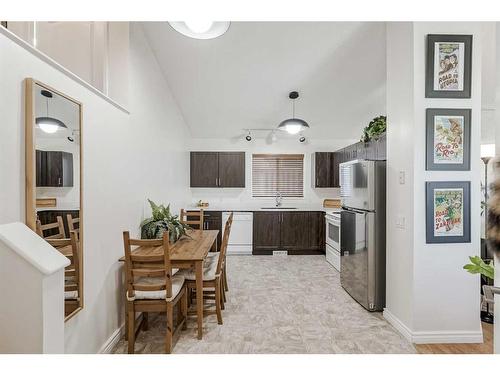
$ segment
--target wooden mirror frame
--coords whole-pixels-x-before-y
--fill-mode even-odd
[[[37,85],[62,97],[78,105],[79,109],[79,124],[80,132],[79,136],[80,140],[79,149],[79,175],[80,179],[79,184],[79,216],[80,220],[79,225],[80,268],[78,284],[78,289],[79,303],[77,308],[65,317],[66,322],[83,309],[84,305],[83,284],[83,259],[84,255],[83,246],[83,188],[83,162],[82,143],[83,107],[82,103],[55,89],[43,83],[32,78],[26,78],[25,81],[25,221],[27,226],[31,229],[36,232],[36,173],[35,130],[35,101],[33,88]]]

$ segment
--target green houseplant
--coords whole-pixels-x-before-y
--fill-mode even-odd
[[[492,262],[486,264],[480,256],[475,256],[469,257],[471,263],[464,265],[463,268],[473,275],[478,273],[490,279],[494,280],[494,267]]]
[[[175,242],[191,228],[189,226],[180,222],[178,215],[172,215],[170,211],[170,205],[165,207],[163,204],[158,205],[151,200],[148,199],[152,212],[152,217],[143,220],[140,225],[141,231],[141,238],[146,239],[158,239],[162,238],[164,231],[169,230],[169,239],[171,243]]]
[[[361,142],[367,142],[373,139],[377,139],[379,136],[385,132],[387,127],[386,120],[386,116],[382,116],[375,117],[363,130],[363,134],[361,138]]]

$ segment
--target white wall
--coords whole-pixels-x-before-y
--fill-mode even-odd
[[[32,77],[53,87],[83,103],[83,123],[82,132],[83,154],[84,296],[84,310],[66,323],[66,353],[96,353],[123,322],[122,279],[121,265],[117,261],[123,252],[121,238],[122,230],[129,230],[136,236],[139,223],[143,216],[146,197],[173,203],[176,210],[188,199],[188,154],[185,150],[186,127],[140,28],[132,25],[130,47],[130,116],[4,36],[0,34],[0,107],[2,122],[0,130],[0,224],[24,220],[24,99],[23,78]]]
[[[413,249],[411,245],[413,238],[413,211],[414,207],[413,174],[414,154],[409,151],[413,149],[413,139],[415,123],[413,116],[413,106],[414,98],[413,87],[414,83],[413,74],[413,45],[408,41],[412,39],[413,31],[413,24],[406,23],[387,23],[387,112],[388,116],[387,147],[387,188],[386,257],[387,261],[386,284],[386,305],[389,311],[405,325],[410,326],[412,321],[413,296]],[[401,229],[396,226],[396,219],[405,219],[405,228]],[[400,173],[404,173],[405,183],[400,185],[399,179]]]
[[[270,145],[266,139],[258,138],[248,142],[244,139],[244,135],[237,139],[202,139],[198,138],[190,139],[188,146],[188,151],[246,151],[246,166],[245,175],[246,179],[245,188],[191,188],[191,204],[200,200],[207,201],[213,206],[218,207],[226,205],[232,207],[242,204],[252,205],[268,201],[273,203],[275,199],[252,198],[251,191],[252,153],[299,153],[304,154],[304,199],[283,198],[283,202],[310,205],[321,204],[324,198],[339,198],[339,188],[312,188],[311,166],[312,168],[311,156],[314,152],[329,151],[335,151],[358,141],[356,140],[323,140],[313,139],[302,145],[297,139],[288,139],[278,138],[277,142]],[[362,130],[360,126],[360,135]]]
[[[479,277],[467,273],[461,267],[468,262],[468,256],[479,255],[480,227],[480,164],[473,162],[479,158],[481,119],[481,23],[416,23],[389,24],[388,29],[388,61],[393,60],[394,64],[388,66],[389,75],[398,73],[401,68],[395,64],[408,65],[413,72],[413,82],[401,81],[388,88],[388,126],[389,136],[388,157],[391,161],[388,182],[388,195],[394,197],[398,191],[403,195],[405,188],[400,188],[397,176],[398,170],[391,167],[406,169],[406,175],[412,178],[412,194],[408,195],[406,205],[414,206],[399,213],[395,207],[388,206],[388,259],[387,280],[388,296],[387,311],[404,324],[415,342],[476,342],[483,339],[479,317]],[[426,34],[473,34],[472,89],[472,99],[425,99],[425,62]],[[425,108],[472,108],[471,131],[471,170],[460,172],[425,171]],[[425,181],[460,181],[471,181],[471,242],[454,244],[425,244]],[[391,117],[399,117],[400,132],[405,132],[411,137],[411,141],[405,140],[406,148],[398,144],[401,138],[398,134],[392,135],[393,127]],[[399,214],[412,224],[405,234],[394,227]],[[408,300],[407,292],[411,294],[409,305],[402,310],[399,305],[402,300]],[[401,260],[407,269],[412,261],[410,273],[402,273],[399,268]],[[404,115],[399,114],[398,103],[405,107],[408,113]],[[405,158],[406,162],[393,162]],[[410,90],[414,98],[408,97]],[[400,258],[409,257],[411,261]]]

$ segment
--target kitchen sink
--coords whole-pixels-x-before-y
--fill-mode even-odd
[[[278,207],[274,206],[276,207],[262,207],[263,210],[273,209],[280,210],[287,210],[298,209],[295,207]]]

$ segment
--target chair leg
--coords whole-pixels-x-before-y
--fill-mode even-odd
[[[167,354],[170,354],[172,350],[172,346],[173,324],[173,306],[171,302],[167,302],[167,315],[166,319],[167,319],[166,340],[166,344],[165,349]]]
[[[221,309],[224,310],[225,310],[225,299],[226,301],[224,288],[221,281],[221,288],[220,297]]]
[[[147,312],[143,312],[143,318],[142,329],[145,331],[147,331],[149,327],[149,317]]]
[[[182,330],[186,330],[187,329],[187,325],[188,299],[188,295],[187,290],[185,290],[180,302],[181,306],[182,317],[184,318],[184,322],[183,325]]]
[[[225,291],[229,291],[228,286],[227,277],[226,264],[224,264],[223,274],[224,280],[224,287]]]
[[[223,302],[226,303],[227,301],[226,297],[226,293],[223,280],[221,280],[221,287],[222,291],[221,295],[222,293]]]
[[[128,302],[128,307],[127,305],[128,313],[128,353],[130,354],[134,354],[135,334],[135,314],[133,304],[133,302]]]
[[[221,306],[222,301],[221,294],[221,289],[223,288],[221,280],[221,278],[218,278],[215,287],[215,297],[216,311],[218,323],[220,325],[224,324],[223,323],[222,319]]]

